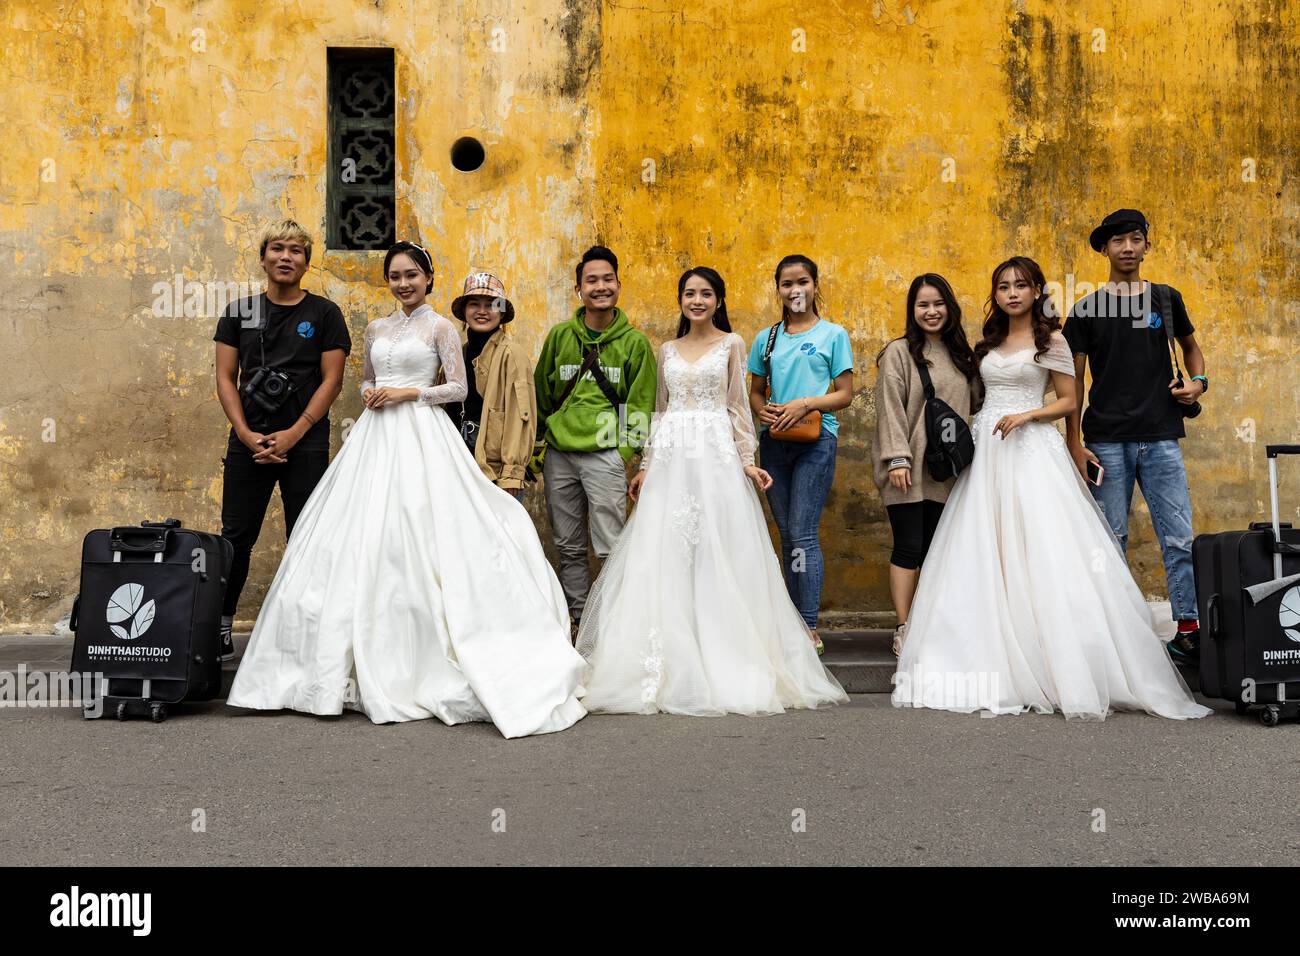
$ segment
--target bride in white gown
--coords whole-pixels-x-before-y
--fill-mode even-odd
[[[1146,601],[1130,574],[1123,553],[1073,463],[1053,420],[1072,412],[1074,361],[1063,337],[1042,314],[1043,273],[1032,260],[1016,257],[996,269],[985,339],[976,351],[987,398],[970,425],[977,445],[974,460],[955,482],[923,566],[894,683],[893,704],[995,714],[1062,711],[1066,717],[1101,719],[1114,709],[1139,710],[1170,718],[1195,718],[1212,712],[1194,701],[1153,627]],[[1043,407],[1049,372],[1059,400]]]
[[[566,602],[524,507],[482,475],[441,404],[465,398],[466,375],[458,330],[424,303],[432,267],[424,250],[400,242],[384,265],[389,284],[401,307],[390,316],[371,323],[365,332],[365,409],[304,507],[257,620],[227,702],[235,706],[337,715],[346,707],[362,711],[377,723],[436,717],[448,724],[491,720],[506,738],[564,730],[587,713],[579,701],[584,662],[569,643]],[[447,384],[433,385],[441,365]]]
[[[753,481],[764,489],[772,480],[753,463],[757,444],[744,382],[746,352],[741,337],[729,332],[722,279],[712,269],[689,269],[678,283],[683,315],[677,340],[665,342],[659,353],[657,406],[640,471],[628,491],[637,505],[591,592],[581,623],[577,647],[590,664],[584,703],[591,712],[701,715],[774,713],[848,700],[840,686],[821,664],[807,627],[789,598]]]

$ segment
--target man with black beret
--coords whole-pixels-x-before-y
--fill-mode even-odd
[[[1199,399],[1208,390],[1205,363],[1180,293],[1176,289],[1147,282],[1140,277],[1140,265],[1150,248],[1148,219],[1136,209],[1121,209],[1107,215],[1090,235],[1091,248],[1109,259],[1109,281],[1073,306],[1062,332],[1075,355],[1078,408],[1083,409],[1084,368],[1091,362],[1092,380],[1086,411],[1073,413],[1067,420],[1067,445],[1121,546],[1127,547],[1129,515],[1135,481],[1141,489],[1161,545],[1172,611],[1179,632],[1168,645],[1172,657],[1195,660],[1198,656],[1199,628],[1191,553],[1193,534],[1190,496],[1179,440],[1185,437],[1184,418],[1199,414]],[[1188,376],[1176,375],[1177,357],[1170,342],[1176,340]]]

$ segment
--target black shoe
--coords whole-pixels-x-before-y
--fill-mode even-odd
[[[225,662],[231,661],[236,657],[235,648],[233,644],[232,629],[221,628],[220,637],[220,651],[218,657],[219,662]]]
[[[1175,638],[1169,641],[1166,645],[1171,657],[1176,661],[1195,663],[1199,661],[1200,652],[1199,645],[1200,633],[1199,628],[1193,631],[1178,633]]]

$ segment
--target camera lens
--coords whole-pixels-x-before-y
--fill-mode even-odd
[[[284,392],[285,384],[284,380],[280,376],[272,375],[267,378],[264,385],[264,389],[267,395],[273,397],[278,397]]]

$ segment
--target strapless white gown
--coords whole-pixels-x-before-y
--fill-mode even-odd
[[[1194,701],[1153,626],[1147,603],[1131,575],[1121,549],[1071,459],[1058,428],[1050,423],[1026,423],[1004,440],[991,431],[1001,416],[1041,407],[1050,369],[1074,375],[1072,355],[1060,334],[1054,332],[1052,349],[1037,363],[1032,349],[1005,355],[991,352],[980,365],[987,398],[971,425],[977,445],[974,460],[953,486],[922,570],[894,683],[893,704],[995,714],[1062,711],[1066,717],[1101,719],[1115,709],[1138,710],[1170,718],[1196,718],[1212,712]]]

